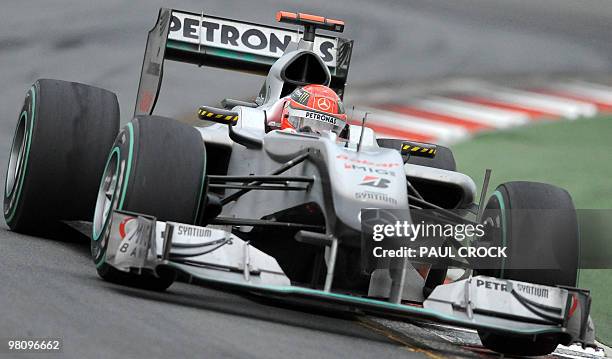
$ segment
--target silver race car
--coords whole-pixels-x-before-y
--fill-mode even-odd
[[[6,179],[3,216],[13,231],[44,235],[60,222],[91,221],[91,251],[99,276],[111,282],[163,291],[176,280],[304,302],[384,316],[440,322],[477,329],[485,347],[505,354],[535,355],[551,353],[558,344],[594,344],[594,329],[589,316],[590,292],[575,288],[578,263],[578,232],[572,199],[566,191],[548,184],[516,181],[500,185],[487,202],[485,183],[479,200],[473,179],[457,171],[452,152],[446,147],[400,139],[381,139],[362,121],[347,116],[342,103],[354,41],[320,34],[316,31],[343,32],[344,22],[313,15],[279,12],[276,20],[301,27],[299,31],[162,8],[155,27],[149,32],[133,119],[120,129],[117,97],[109,91],[77,83],[41,78],[29,89],[15,130]],[[488,246],[501,245],[516,256],[478,267],[473,262],[410,260],[404,257],[377,261],[370,255],[371,236],[365,235],[366,208],[384,209],[368,216],[371,221],[393,211],[414,222],[418,211],[428,211],[433,221],[460,224],[486,224]],[[152,115],[161,85],[165,59],[264,75],[266,80],[253,101],[225,99],[221,108],[202,106],[196,111],[203,125],[195,127],[170,119]],[[518,210],[558,210],[559,216],[548,216],[546,225],[513,214]],[[543,258],[536,248],[544,248],[559,264],[558,268],[534,270],[531,266]],[[463,275],[449,283],[446,276],[448,267],[463,267]],[[458,249],[462,245],[452,238],[440,238]],[[512,266],[513,258],[520,258],[521,264]]]

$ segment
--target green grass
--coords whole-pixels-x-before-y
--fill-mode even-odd
[[[583,119],[573,122],[569,121],[545,122],[507,131],[483,134],[470,141],[452,146],[459,170],[471,176],[478,185],[482,184],[485,168],[493,169],[489,190],[489,194],[499,183],[516,180],[524,180],[546,182],[565,188],[572,194],[576,208],[612,209],[612,117],[600,117],[591,119]],[[580,270],[579,286],[591,290],[593,297],[592,315],[594,319],[598,339],[607,344],[612,344],[612,270]]]

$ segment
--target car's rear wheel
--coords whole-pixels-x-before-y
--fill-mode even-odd
[[[10,229],[18,232],[44,234],[48,227],[62,220],[91,220],[94,211],[96,190],[107,153],[117,133],[119,125],[119,106],[115,94],[102,89],[82,84],[57,80],[40,79],[28,91],[18,121],[11,147],[5,182],[4,203],[4,218]]]
[[[579,258],[579,236],[577,219],[572,199],[568,192],[560,188],[547,184],[532,182],[509,182],[499,186],[489,200],[485,208],[483,220],[489,223],[485,240],[492,246],[506,246],[508,258],[490,264],[490,268],[478,270],[478,274],[551,286],[561,285],[576,286]],[[559,336],[538,336],[534,338],[513,337],[488,331],[479,331],[479,335],[484,346],[497,352],[513,355],[543,355],[552,352],[560,342]],[[546,264],[547,268],[533,269],[543,265],[544,262],[561,264],[557,270]]]
[[[123,210],[153,216],[162,221],[171,221],[190,224],[196,224],[205,197],[204,188],[206,152],[202,139],[198,131],[192,127],[167,118],[152,116],[139,116],[125,126],[118,135],[108,157],[98,192],[93,225],[91,247],[98,274],[105,280],[121,284],[155,290],[164,290],[172,284],[174,277],[172,273],[146,273],[138,275],[121,271],[105,263],[106,251],[109,238],[110,219],[113,210]]]

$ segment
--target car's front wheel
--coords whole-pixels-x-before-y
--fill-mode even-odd
[[[562,285],[574,287],[576,285],[579,259],[579,235],[577,219],[571,196],[564,189],[548,184],[532,182],[509,182],[499,186],[489,200],[485,208],[483,219],[489,226],[485,239],[492,246],[506,247],[508,258],[502,258],[485,269],[477,270],[478,274],[551,286]],[[505,354],[527,356],[543,355],[553,352],[561,340],[557,335],[541,335],[534,337],[512,337],[492,331],[478,330],[482,344],[489,349]]]
[[[198,131],[192,127],[167,118],[152,116],[139,116],[125,126],[118,135],[108,157],[98,192],[93,224],[91,247],[92,254],[99,275],[107,281],[154,290],[165,290],[174,280],[172,273],[146,273],[139,275],[120,271],[105,262],[111,216],[113,210],[121,210],[153,216],[162,221],[171,221],[190,224],[196,223],[205,197],[205,187],[206,153],[203,141]]]

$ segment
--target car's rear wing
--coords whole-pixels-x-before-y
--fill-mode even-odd
[[[135,110],[135,115],[151,114],[157,101],[163,73],[163,64],[165,59],[195,64],[199,66],[208,66],[259,74],[265,76],[274,62],[282,56],[289,43],[297,41],[301,36],[298,32],[282,28],[210,16],[203,13],[198,14],[165,8],[161,8],[156,25],[149,33],[144,57]],[[317,34],[314,43],[314,50],[329,68],[332,76],[331,87],[342,96],[348,73],[353,44],[352,40],[321,35]]]

